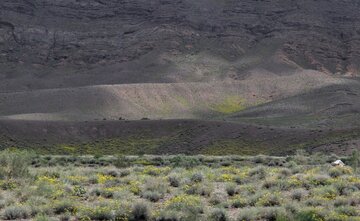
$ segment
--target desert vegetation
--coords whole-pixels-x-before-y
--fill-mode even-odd
[[[45,156],[17,150],[5,150],[0,153],[0,210],[1,220],[118,220],[191,221],[196,220],[233,221],[252,220],[296,220],[300,221],[317,220],[360,220],[360,175],[358,170],[359,156],[356,152],[348,157],[318,154],[309,155],[300,150],[296,155],[286,157],[256,156],[187,156],[183,155],[155,156],[146,155],[142,156]],[[330,163],[336,159],[340,159],[345,162],[346,167],[333,167]]]

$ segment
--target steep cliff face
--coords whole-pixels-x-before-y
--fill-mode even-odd
[[[11,91],[46,88],[69,87],[99,84],[159,82],[184,82],[238,79],[244,79],[255,71],[284,74],[296,69],[314,69],[330,73],[344,75],[359,75],[360,51],[360,2],[355,0],[302,0],[298,1],[282,0],[140,0],[1,0],[0,5],[0,91]]]

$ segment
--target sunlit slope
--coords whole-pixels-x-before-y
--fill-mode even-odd
[[[254,73],[248,80],[205,83],[134,84],[118,85],[107,85],[73,88],[40,90],[8,93],[0,93],[0,117],[8,119],[49,120],[74,120],[78,121],[87,120],[120,119],[139,119],[143,118],[160,119],[179,119],[188,118],[205,119],[211,117],[223,117],[247,109],[247,108],[319,88],[343,83],[349,80],[332,77],[318,72],[310,71],[304,71],[295,75],[285,76],[260,76],[262,72]]]

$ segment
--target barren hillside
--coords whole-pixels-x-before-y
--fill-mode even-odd
[[[263,76],[241,81],[181,83],[133,84],[91,86],[76,88],[50,89],[20,92],[0,93],[0,118],[13,119],[44,120],[76,120],[74,121],[113,119],[111,120],[124,119],[137,120],[145,117],[152,119],[182,119],[187,118],[204,119],[223,117],[250,107],[292,96],[331,85],[348,84],[351,80],[328,76],[322,73],[312,71],[308,71],[289,76]]]
[[[280,75],[288,74],[297,69],[313,69],[328,73],[343,75],[358,75],[360,58],[360,2],[355,0],[279,1],[227,0],[181,0],[177,1],[161,0],[148,1],[144,0],[32,0],[1,0],[0,5],[0,91],[14,91],[45,88],[70,87],[106,84],[206,81],[230,79],[244,79],[253,71],[259,69]]]
[[[267,153],[284,154],[300,148],[347,153],[358,146],[360,121],[360,65],[360,2],[356,0],[260,0],[34,0],[1,0],[0,5],[0,149],[12,146],[33,148],[40,152],[69,153],[63,150],[78,148],[80,153],[92,153],[96,150],[114,153],[175,153],[246,154]]]

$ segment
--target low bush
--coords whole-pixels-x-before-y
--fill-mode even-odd
[[[142,197],[151,201],[156,202],[163,197],[166,192],[168,191],[168,187],[167,183],[163,180],[156,179],[154,178],[150,178],[152,179],[147,179],[146,183],[142,186],[141,195]]]
[[[113,162],[113,165],[118,168],[125,168],[129,166],[129,163],[127,159],[124,155],[118,155]]]
[[[359,210],[357,208],[350,206],[342,206],[335,208],[335,211],[339,214],[349,216],[356,216],[360,214]]]
[[[23,151],[14,149],[7,149],[0,152],[0,177],[1,177],[5,179],[11,179],[24,178],[29,176],[29,166],[31,162],[31,160],[34,156],[33,154],[27,151]]]
[[[190,180],[193,182],[197,182],[195,183],[199,182],[202,182],[204,178],[204,175],[201,173],[195,173],[191,176]]]
[[[332,186],[325,186],[323,187],[319,187],[315,188],[311,191],[312,195],[321,197],[326,199],[331,200],[335,199],[338,195],[338,193],[337,189]]]
[[[175,187],[179,187],[181,182],[181,178],[177,175],[170,175],[168,178],[170,185],[170,186]]]
[[[185,212],[181,212],[173,210],[162,210],[159,214],[157,218],[156,216],[156,221],[183,221],[186,216],[187,215],[183,213]]]
[[[34,219],[34,221],[57,221],[58,219],[51,217],[48,216],[44,214],[41,214],[37,215]]]
[[[292,171],[291,170],[287,168],[284,168],[280,170],[279,173],[281,176],[282,177],[288,177],[288,176],[292,175]]]
[[[221,203],[226,201],[227,199],[227,195],[225,193],[217,191],[217,192],[212,193],[209,200],[209,203],[213,205],[217,205]]]
[[[168,210],[174,210],[182,212],[186,212],[188,214],[196,214],[203,213],[204,207],[200,197],[198,196],[184,194],[180,194],[180,195],[175,196],[164,202],[165,208]]]
[[[258,199],[255,205],[257,206],[266,207],[280,206],[281,204],[281,199],[278,194],[271,193],[267,193],[258,198]]]
[[[194,183],[196,184],[186,185],[184,188],[186,194],[193,195],[198,194],[196,195],[205,196],[210,196],[211,193],[213,189],[213,186],[211,184],[207,183]]]
[[[303,189],[296,189],[294,190],[290,193],[291,199],[299,201],[303,200],[306,195],[307,195],[307,191]]]
[[[339,177],[343,175],[348,175],[352,174],[352,172],[351,168],[347,167],[334,167],[330,169],[329,170],[329,175],[334,178]]]
[[[80,220],[86,220],[86,217],[91,220],[113,220],[114,218],[114,213],[112,209],[110,207],[106,206],[97,206],[99,207],[92,208],[87,210],[84,217],[80,218]]]
[[[163,196],[161,193],[153,191],[146,191],[142,193],[141,196],[146,199],[150,201],[155,202],[159,201]]]
[[[31,213],[29,208],[25,206],[19,206],[15,205],[13,206],[7,207],[4,209],[3,216],[5,220],[11,220],[22,219],[26,219],[30,217]]]
[[[228,183],[227,185],[226,183],[225,189],[226,191],[229,196],[233,196],[233,195],[237,194],[237,185],[236,185],[233,183]]]
[[[224,209],[216,208],[211,211],[209,217],[208,215],[208,220],[211,221],[228,221],[229,219],[225,210]]]
[[[65,200],[61,201],[54,203],[53,209],[55,214],[72,213],[74,213],[77,209],[74,203],[75,202],[73,202],[69,200]]]
[[[260,208],[251,208],[243,209],[239,211],[239,214],[236,220],[239,221],[246,221],[263,220],[267,220],[272,221],[270,220],[284,221],[293,220],[289,214],[287,214],[285,209],[280,207],[274,207],[264,208],[258,207]]]
[[[244,184],[245,183],[245,179],[241,176],[234,176],[234,182],[235,182],[240,185],[240,184]]]
[[[140,202],[142,201],[135,203],[132,208],[131,214],[132,220],[136,221],[140,221],[142,220],[144,221],[149,220],[150,216],[150,209],[149,205],[145,202]]]
[[[201,164],[201,162],[199,158],[198,157],[190,156],[180,155],[178,155],[170,159],[170,163],[175,167],[178,167],[191,168],[195,167]]]
[[[297,221],[315,221],[324,220],[324,216],[317,210],[315,209],[304,209],[306,210],[301,210],[301,211],[297,213],[295,217]]]
[[[248,203],[247,199],[241,196],[238,196],[234,198],[231,201],[231,203],[232,207],[237,208],[243,208],[247,206],[248,204]]]
[[[257,166],[259,167],[256,167],[250,170],[249,173],[250,176],[257,176],[258,179],[264,179],[266,176],[266,172],[265,167],[261,166]]]

